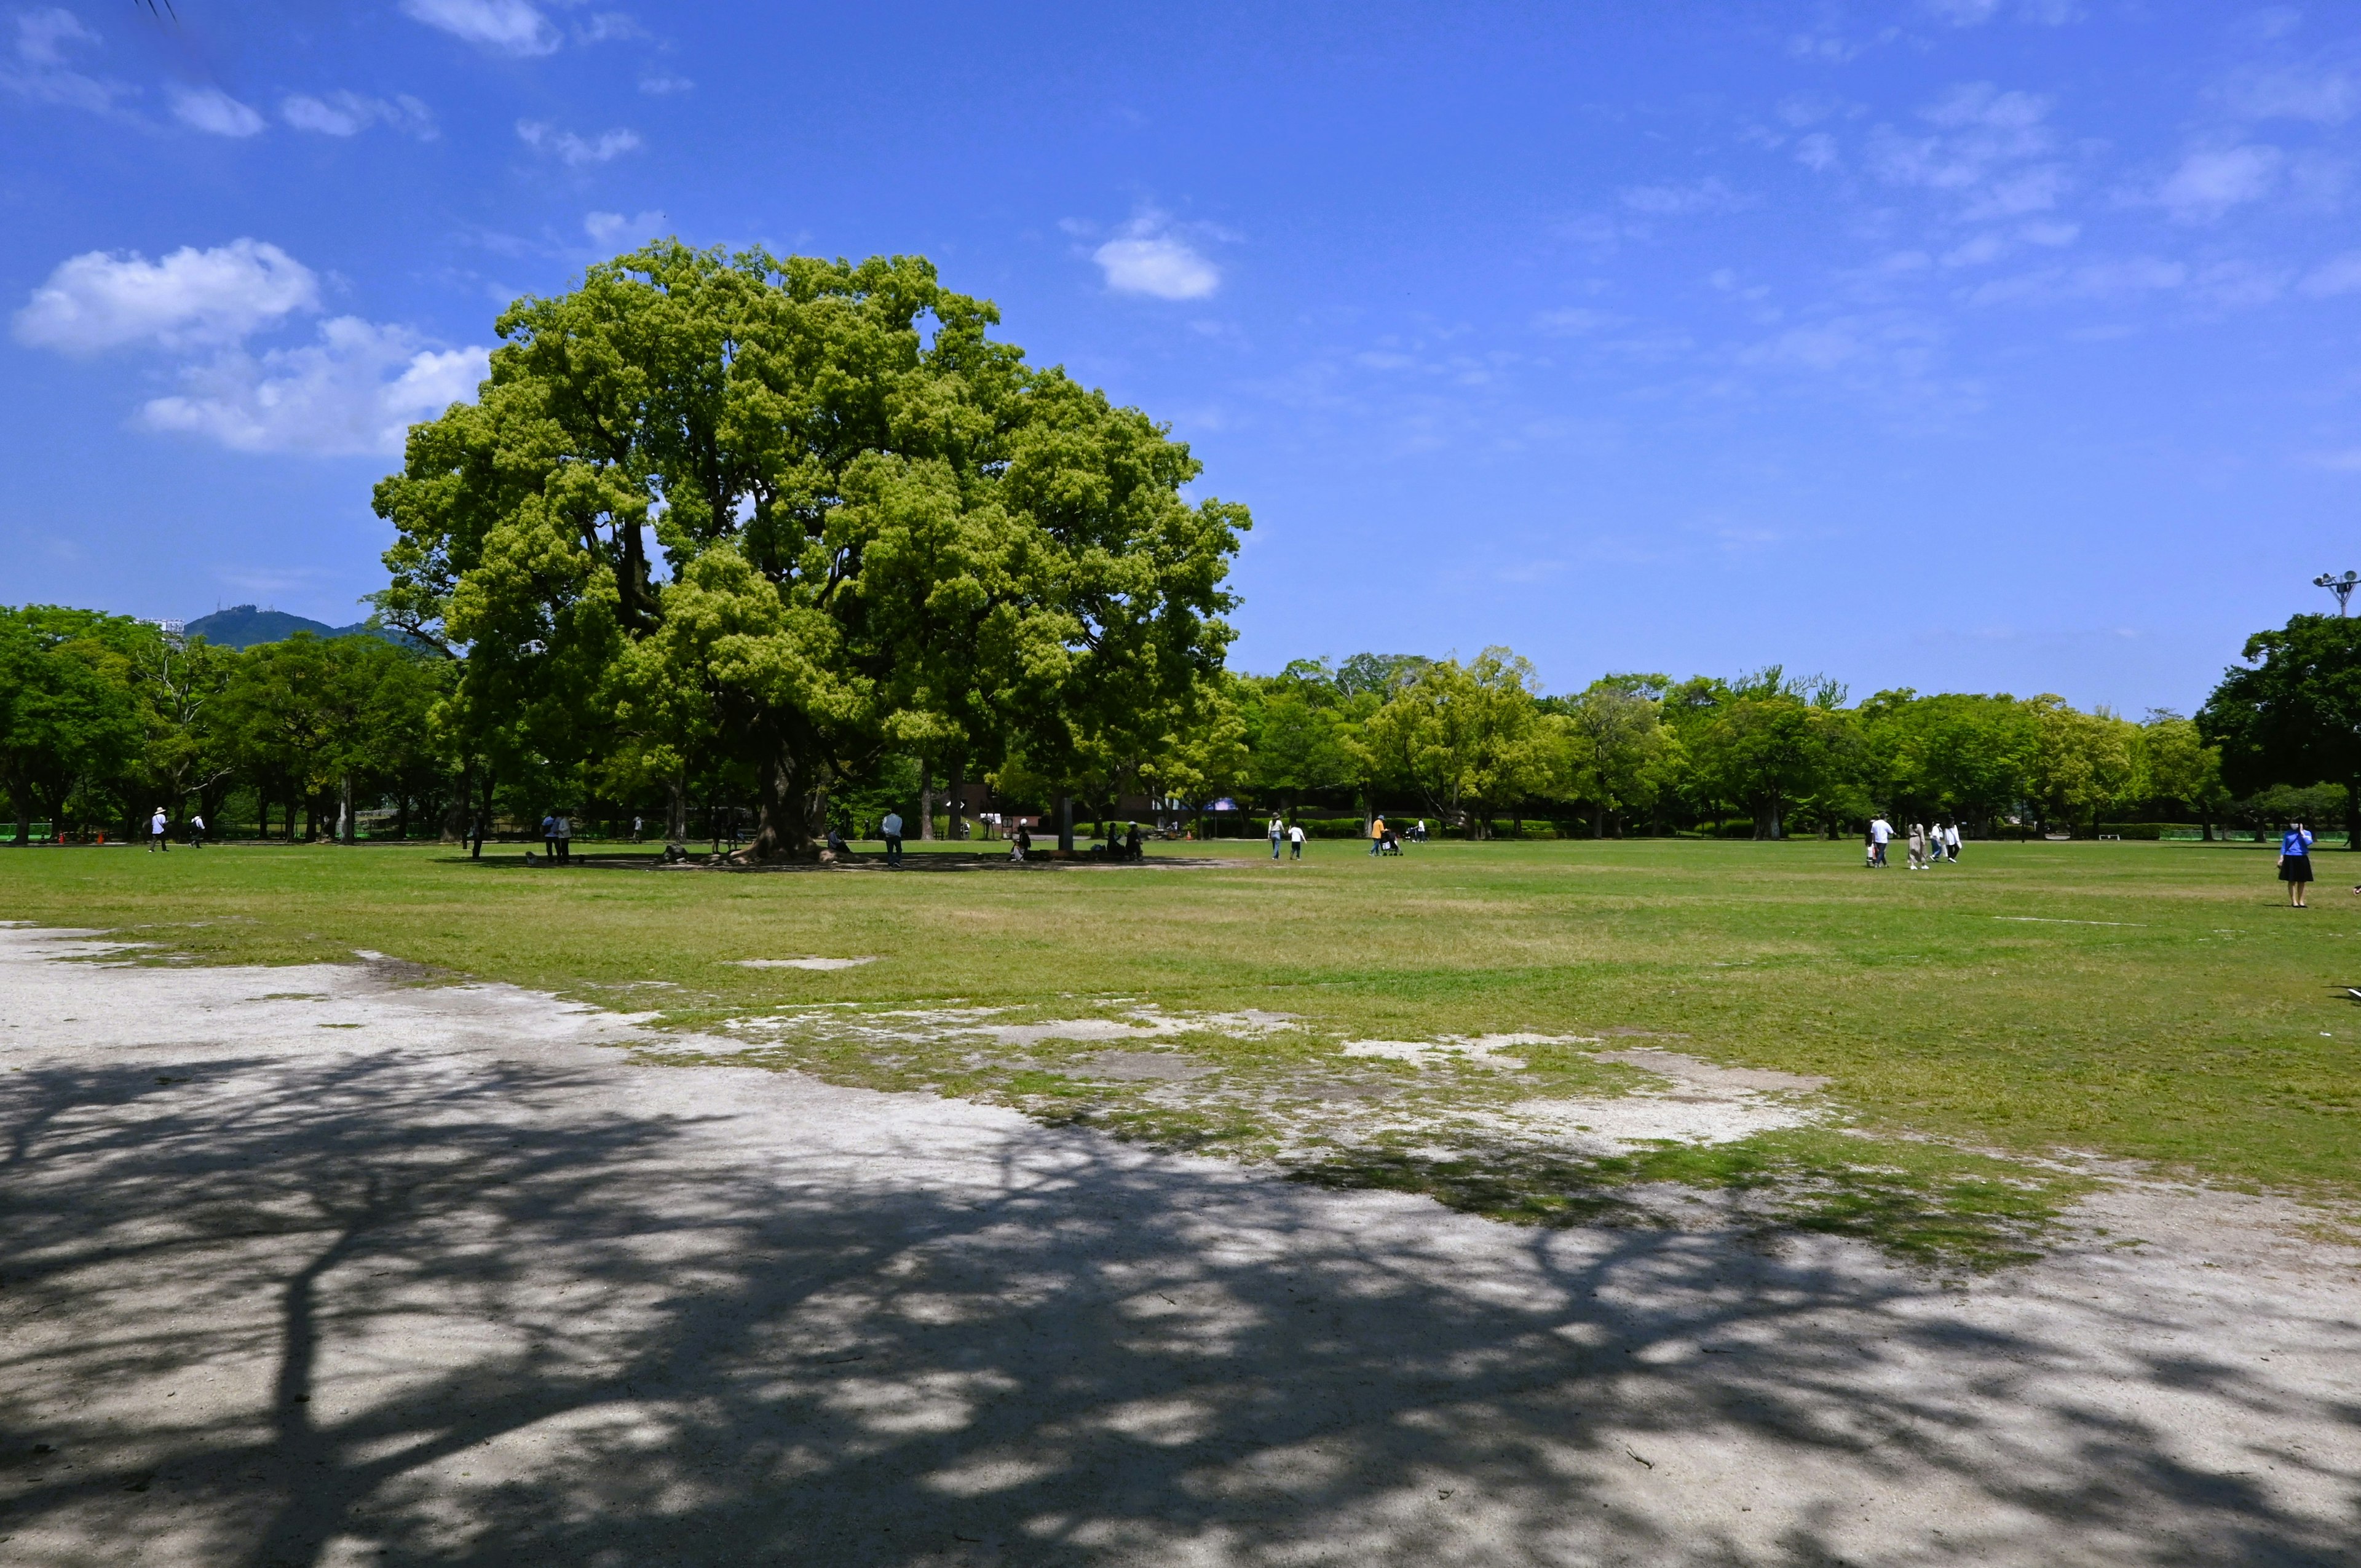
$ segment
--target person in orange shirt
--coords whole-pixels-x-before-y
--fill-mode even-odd
[[[1373,817],[1369,831],[1371,845],[1370,854],[1373,858],[1381,852],[1386,833],[1386,826],[1382,817]]]

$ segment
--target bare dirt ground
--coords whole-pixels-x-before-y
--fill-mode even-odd
[[[563,1563],[1035,1564],[2199,1564],[2361,1563],[2361,1255],[2300,1235],[2302,1212],[2271,1201],[2158,1185],[2113,1189],[2078,1217],[2111,1234],[1970,1286],[1926,1279],[1829,1237],[1752,1245],[1737,1227],[1549,1231],[1506,1228],[1396,1194],[1326,1192],[1208,1161],[1164,1157],[961,1102],[832,1088],[790,1074],[633,1060],[630,1022],[496,985],[420,989],[392,962],[268,970],[61,962],[91,943],[0,930],[0,1563],[32,1564]]]

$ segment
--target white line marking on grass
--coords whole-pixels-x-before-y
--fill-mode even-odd
[[[732,960],[735,966],[760,969],[787,968],[812,970],[832,970],[851,968],[876,961],[873,956],[849,958],[810,957],[780,959],[763,959]]]
[[[2147,923],[2136,923],[2030,916],[1993,916],[1997,920],[2039,923],[2080,924],[2092,926],[2146,928]]]

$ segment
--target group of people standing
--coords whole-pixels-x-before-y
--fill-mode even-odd
[[[1928,869],[1941,861],[1959,862],[1961,837],[1957,822],[1937,822],[1932,824],[1912,823],[1905,839],[1910,870]],[[1888,845],[1897,836],[1895,828],[1880,815],[1870,821],[1864,838],[1865,865],[1879,869],[1888,864]]]

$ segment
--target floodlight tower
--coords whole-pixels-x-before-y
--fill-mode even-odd
[[[2357,584],[2361,584],[2361,574],[2349,570],[2341,576],[2324,574],[2313,579],[2313,586],[2328,589],[2335,595],[2339,607],[2340,617],[2346,615],[2348,601]]]

